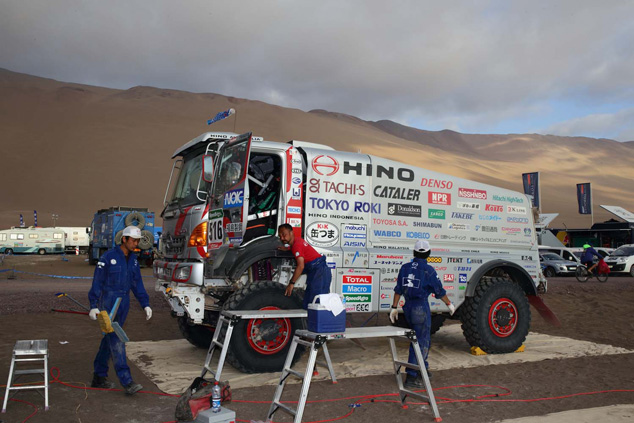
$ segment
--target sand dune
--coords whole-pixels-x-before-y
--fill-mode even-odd
[[[18,225],[20,212],[30,226],[33,222],[33,210],[38,210],[38,223],[42,226],[52,225],[52,213],[59,215],[58,226],[88,226],[96,209],[119,205],[145,207],[160,213],[171,166],[170,157],[176,148],[199,134],[210,130],[243,132],[250,131],[268,140],[283,141],[298,139],[325,144],[340,150],[368,153],[450,174],[521,191],[521,172],[541,171],[543,213],[561,213],[554,225],[565,224],[569,227],[588,227],[592,218],[577,214],[575,183],[592,182],[594,201],[594,222],[610,219],[611,215],[599,208],[599,204],[617,205],[634,212],[634,200],[631,194],[633,142],[621,143],[612,140],[532,134],[486,135],[463,134],[451,131],[426,131],[408,127],[389,121],[368,122],[346,114],[315,110],[309,112],[215,94],[200,94],[160,88],[140,86],[119,90],[55,81],[0,69],[0,116],[3,168],[0,189],[0,228]],[[205,120],[230,107],[237,109],[237,116],[207,127]]]

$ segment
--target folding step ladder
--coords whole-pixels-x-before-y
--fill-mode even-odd
[[[304,330],[296,331],[284,365],[266,420],[271,421],[275,412],[281,409],[294,417],[294,423],[301,423],[306,403],[316,361],[317,353],[321,347],[328,363],[332,363],[326,347],[327,342],[332,340],[380,337],[388,337],[394,365],[394,371],[399,391],[399,396],[402,406],[405,406],[405,401],[408,396],[416,397],[428,402],[434,414],[434,421],[438,422],[443,421],[440,417],[431,385],[426,371],[420,371],[425,365],[411,364],[399,360],[395,344],[395,339],[405,339],[413,346],[418,363],[424,363],[414,330],[388,326],[383,327],[355,328],[349,328],[343,333],[317,333]],[[404,388],[400,371],[404,367],[419,371],[423,379],[427,395],[409,390]],[[292,375],[301,380],[302,384],[299,400],[295,409],[288,405],[281,402],[283,391],[289,376]],[[304,373],[291,369],[292,359],[299,344],[307,347],[310,351],[306,369]]]
[[[32,389],[44,389],[45,410],[49,410],[48,393],[49,384],[48,379],[48,340],[18,340],[14,347],[2,410],[5,414],[11,391],[27,390]],[[32,385],[15,386],[15,381],[23,375],[28,375],[31,374],[41,374],[43,378],[42,384]],[[20,363],[41,362],[43,367],[24,369],[19,369],[16,367],[23,367]],[[38,393],[42,394],[39,390]]]
[[[204,365],[202,370],[201,377],[205,377],[207,372],[211,373],[216,380],[220,380],[226,356],[231,340],[234,328],[242,319],[280,319],[303,318],[307,318],[307,311],[302,309],[281,310],[242,310],[222,311],[219,318],[211,343],[209,347]],[[216,348],[220,348],[220,355],[216,370],[211,368],[211,364]],[[223,343],[219,339],[224,325],[228,325]],[[331,375],[334,379],[334,375],[330,365]]]

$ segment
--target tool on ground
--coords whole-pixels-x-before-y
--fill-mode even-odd
[[[109,314],[104,310],[100,311],[97,317],[99,324],[101,329],[104,334],[108,334],[114,332],[121,341],[121,342],[126,343],[130,341],[123,329],[119,324],[120,323],[114,321],[117,312],[122,299],[121,297],[117,298],[113,307]]]
[[[71,296],[66,293],[62,292],[59,292],[54,294],[57,298],[65,297],[69,299],[82,308],[88,311],[90,311],[90,309],[89,308],[78,301]]]

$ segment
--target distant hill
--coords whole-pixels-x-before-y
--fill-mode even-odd
[[[521,173],[535,171],[541,172],[543,213],[561,213],[554,225],[566,224],[569,228],[590,226],[590,217],[577,215],[575,184],[583,182],[593,182],[595,222],[609,219],[611,215],[599,208],[599,204],[617,205],[634,212],[632,155],[634,142],[620,143],[612,140],[532,134],[486,135],[463,134],[452,131],[424,131],[385,120],[370,122],[349,115],[321,110],[303,111],[245,99],[141,86],[120,90],[55,81],[0,69],[0,117],[3,172],[3,181],[0,186],[0,228],[19,224],[19,213],[23,214],[27,224],[32,224],[33,210],[38,210],[39,225],[52,225],[52,213],[59,215],[58,226],[89,225],[95,210],[112,206],[146,207],[159,214],[172,164],[170,157],[176,148],[198,135],[209,130],[242,132],[251,131],[265,139],[283,142],[296,139],[325,144],[341,150],[373,154],[441,172],[521,191]],[[206,119],[230,107],[237,109],[237,116],[207,127]]]

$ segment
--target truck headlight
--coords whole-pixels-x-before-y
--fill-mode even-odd
[[[205,247],[207,244],[207,222],[203,222],[197,226],[192,232],[189,239],[188,244],[189,247]]]
[[[186,282],[189,280],[191,273],[191,266],[182,266],[184,267],[180,267],[176,268],[172,277],[172,280],[178,282]]]

